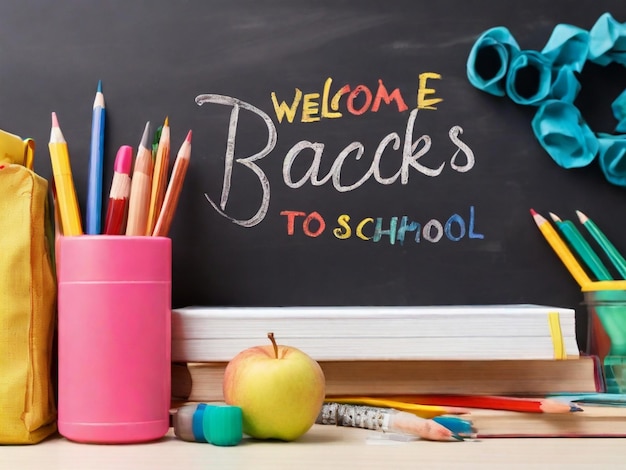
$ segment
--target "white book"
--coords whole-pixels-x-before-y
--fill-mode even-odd
[[[268,343],[267,332],[273,332],[278,343],[298,347],[317,360],[385,360],[456,359],[463,360],[486,359],[549,359],[579,357],[579,352],[576,337],[575,310],[567,308],[527,304],[508,305],[363,307],[189,307],[172,310],[172,360],[181,362],[228,361],[242,349]]]

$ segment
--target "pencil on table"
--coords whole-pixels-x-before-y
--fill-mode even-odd
[[[138,149],[131,181],[131,186],[129,200],[128,220],[126,230],[126,235],[133,236],[143,236],[147,234],[147,224],[150,201],[151,182],[153,169],[152,154],[150,147],[149,140],[150,122],[147,121]]]
[[[577,210],[576,212],[580,222],[587,230],[606,254],[624,280],[626,278],[626,261],[621,254],[594,222],[582,212]]]
[[[570,273],[581,287],[588,285],[592,282],[587,274],[580,265],[569,249],[549,222],[542,216],[532,209],[530,211],[536,224],[546,240],[551,246],[554,251],[559,257]]]
[[[167,236],[173,219],[183,185],[190,159],[192,131],[190,130],[179,150],[172,172],[169,184],[164,199],[163,204],[152,235],[157,236]]]
[[[52,111],[52,121],[50,138],[49,143],[49,149],[60,217],[63,230],[63,235],[72,236],[80,235],[83,233],[78,202],[74,185],[67,143],[60,128],[56,113]]]
[[[126,145],[120,147],[117,153],[114,165],[114,174],[111,187],[107,209],[104,233],[108,235],[119,235],[123,233],[124,226],[127,210],[127,204],[131,186],[130,173],[133,152],[132,147]]]
[[[345,404],[358,405],[364,405],[378,407],[392,408],[411,413],[423,418],[432,418],[443,415],[465,414],[469,413],[469,409],[461,407],[442,405],[435,405],[423,404],[387,396],[366,397],[354,396],[327,396],[327,401]]]
[[[170,130],[167,116],[162,128],[155,160],[153,172],[150,203],[148,218],[146,235],[152,235],[155,225],[161,209],[167,184],[170,147]]]
[[[404,396],[388,397],[393,400],[403,401],[425,405],[442,406],[451,406],[486,409],[503,410],[534,413],[566,413],[584,411],[574,404],[560,400],[545,398],[528,398],[501,396],[465,395],[415,395],[413,396]]]
[[[104,135],[106,110],[101,80],[99,81],[93,105],[89,165],[86,219],[86,234],[101,234],[102,203],[102,186],[104,155]]]
[[[470,421],[455,418],[454,427],[460,427],[462,433],[457,433],[449,427],[433,419],[422,418],[416,415],[390,408],[332,402],[325,402],[316,420],[316,424],[344,426],[411,435],[429,440],[438,441],[462,440],[466,437],[471,437],[476,432]]]

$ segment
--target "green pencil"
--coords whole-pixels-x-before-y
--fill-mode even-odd
[[[556,215],[550,212],[550,216],[559,230],[573,249],[592,272],[597,280],[611,280],[612,277],[609,271],[580,232],[572,222],[568,220],[562,220]]]
[[[620,253],[593,221],[584,214],[577,210],[576,212],[581,223],[587,230],[606,254],[622,277],[622,279],[626,279],[626,261]]]

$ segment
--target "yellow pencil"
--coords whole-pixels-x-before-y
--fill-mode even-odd
[[[432,418],[438,416],[450,414],[467,414],[470,410],[464,407],[433,405],[425,405],[400,401],[383,397],[368,397],[346,396],[338,396],[336,397],[326,397],[326,402],[329,402],[385,407],[391,408],[412,413],[423,418]]]
[[[147,121],[138,149],[132,177],[127,226],[126,229],[126,235],[133,236],[143,236],[147,234],[147,223],[149,210],[151,191],[151,184],[153,169],[152,154],[150,149],[149,138],[150,123]]]
[[[146,235],[152,235],[153,231],[163,203],[167,182],[170,147],[170,131],[168,118],[166,117],[161,133],[156,155],[153,172],[151,194]]]
[[[52,124],[49,145],[49,149],[58,204],[63,230],[63,235],[70,236],[82,235],[83,233],[79,208],[73,180],[69,156],[68,147],[59,125],[55,111],[52,114]]]
[[[584,287],[592,282],[588,275],[580,265],[569,249],[549,222],[542,216],[532,209],[530,211],[536,224],[552,248],[559,257],[570,273],[578,283],[580,287]]]
[[[191,151],[191,142],[192,132],[190,129],[178,153],[164,199],[162,207],[153,232],[152,236],[167,236],[172,222],[189,163]]]

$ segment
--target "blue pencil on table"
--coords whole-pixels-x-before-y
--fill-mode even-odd
[[[89,163],[87,204],[86,219],[86,234],[100,234],[102,223],[102,187],[104,155],[104,138],[106,110],[101,80],[99,81],[93,106]]]

